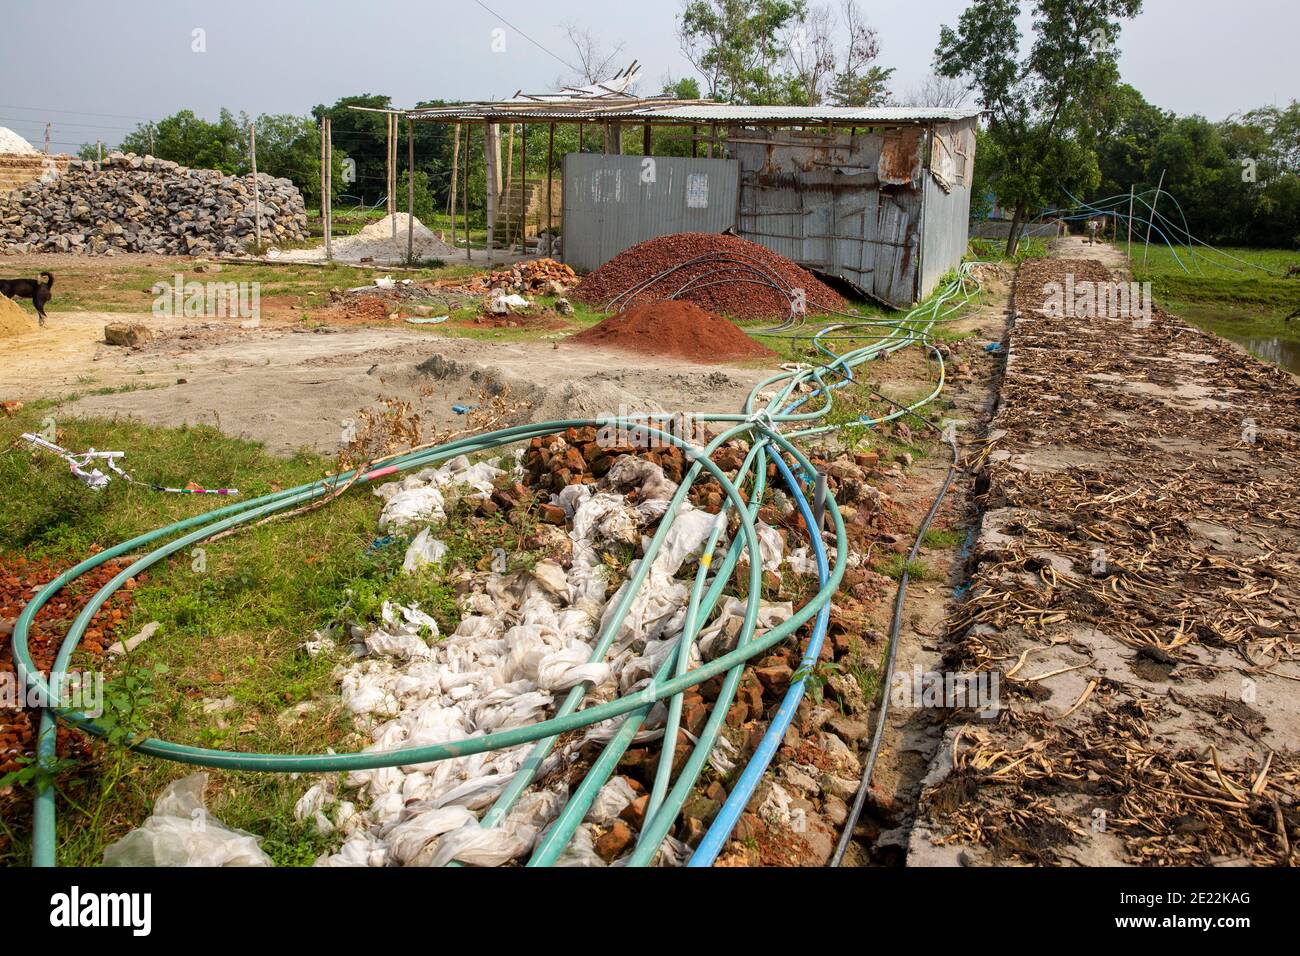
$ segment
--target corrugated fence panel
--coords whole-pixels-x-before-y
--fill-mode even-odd
[[[896,306],[906,307],[914,301],[919,256],[923,130],[907,129],[855,135],[814,130],[797,131],[762,128],[732,128],[727,149],[740,161],[741,197],[738,233],[808,267],[844,277],[867,293]]]
[[[922,235],[922,268],[920,295],[923,299],[932,292],[946,273],[959,265],[968,248],[969,226],[970,186],[973,178],[975,146],[975,121],[968,120],[935,127],[930,171],[924,176],[925,185],[924,216]]]
[[[629,247],[653,237],[684,232],[721,232],[736,225],[739,165],[735,160],[584,153],[568,153],[563,158],[563,261],[580,272],[593,270]]]

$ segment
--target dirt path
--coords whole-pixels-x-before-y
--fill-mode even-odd
[[[1300,823],[1293,796],[1300,769],[1294,746],[1300,731],[1300,559],[1300,521],[1293,490],[1300,463],[1300,391],[1287,375],[1158,309],[1148,325],[1129,318],[1062,320],[1045,311],[1045,284],[1065,278],[1111,281],[1110,269],[1098,261],[1055,259],[1021,266],[1001,403],[983,452],[974,459],[983,521],[972,552],[968,595],[950,619],[943,639],[947,671],[997,677],[998,715],[986,720],[969,709],[950,711],[942,747],[926,780],[908,850],[909,865],[1070,864],[1141,865],[1294,864]]]

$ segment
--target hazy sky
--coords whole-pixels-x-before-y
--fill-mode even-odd
[[[625,46],[625,59],[638,58],[645,68],[643,92],[657,92],[662,77],[690,74],[674,33],[681,0],[484,0],[508,25],[473,0],[259,0],[7,0],[0,7],[0,121],[39,145],[46,121],[54,122],[54,150],[70,151],[83,141],[116,141],[137,122],[188,108],[211,118],[221,106],[249,112],[307,112],[313,105],[357,92],[387,93],[403,107],[422,99],[483,99],[549,89],[573,58],[561,24],[573,21]],[[1300,98],[1300,72],[1293,46],[1300,35],[1300,3],[1290,0],[1146,0],[1144,13],[1123,28],[1119,60],[1123,77],[1157,105],[1183,113],[1198,112],[1213,119],[1261,105]],[[860,0],[861,7],[879,33],[882,64],[895,67],[895,93],[914,87],[928,74],[941,23],[955,23],[963,0]],[[192,51],[194,29],[206,31],[206,53]],[[495,29],[504,29],[505,52],[492,52]]]

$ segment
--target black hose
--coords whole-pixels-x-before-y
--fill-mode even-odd
[[[916,558],[925,534],[938,511],[954,479],[959,466],[959,452],[954,435],[945,435],[944,440],[948,442],[952,451],[952,461],[942,486],[918,529],[915,540],[902,569],[891,621],[885,674],[881,687],[878,717],[861,780],[829,866],[838,867],[841,863],[865,803],[887,720],[889,701],[889,689],[892,683],[909,575],[908,568]],[[909,409],[908,412],[936,431],[940,430],[934,422]],[[874,395],[900,408],[904,407],[872,388]]]

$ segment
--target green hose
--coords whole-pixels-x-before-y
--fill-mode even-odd
[[[682,449],[691,464],[591,655],[592,662],[604,659],[695,479],[705,472],[723,489],[725,514],[734,511],[740,529],[718,568],[702,559],[692,587],[686,625],[678,644],[645,690],[580,710],[589,688],[573,687],[552,718],[538,723],[456,741],[380,752],[304,754],[246,753],[191,746],[145,736],[129,742],[132,750],[185,764],[225,769],[282,772],[338,772],[420,764],[535,743],[527,759],[480,822],[485,828],[498,824],[532,781],[559,735],[610,719],[626,718],[535,851],[529,865],[543,865],[556,860],[656,701],[668,700],[669,726],[641,835],[630,862],[638,866],[652,860],[710,754],[747,661],[790,638],[831,599],[844,574],[848,539],[835,501],[826,502],[836,537],[834,568],[816,595],[785,620],[757,638],[762,559],[754,520],[764,495],[769,445],[794,460],[805,481],[812,480],[813,466],[790,440],[844,426],[822,425],[782,434],[779,425],[816,422],[832,409],[834,390],[851,382],[850,368],[912,344],[926,344],[939,358],[939,379],[931,393],[908,408],[918,408],[938,395],[944,382],[942,357],[929,341],[930,328],[945,315],[938,308],[963,292],[970,299],[966,269],[933,301],[900,320],[889,337],[836,357],[833,365],[786,371],[763,380],[750,391],[740,414],[706,413],[695,418],[732,425],[703,448],[634,418],[571,419],[514,426],[390,458],[360,476],[355,471],[216,509],[136,537],[84,560],[47,584],[27,603],[14,626],[13,649],[19,677],[38,699],[55,700],[30,654],[29,633],[34,616],[61,588],[107,561],[151,547],[98,590],[77,616],[59,648],[50,672],[63,673],[93,616],[127,580],[173,554],[220,533],[326,497],[353,481],[363,484],[401,472],[575,428],[610,424]],[[33,864],[43,866],[55,864],[55,807],[50,774],[56,758],[56,719],[100,737],[105,731],[86,713],[53,705],[42,711],[35,752],[40,766],[33,817]],[[749,564],[745,613],[735,649],[689,670],[690,648],[742,556]],[[724,674],[721,693],[674,786],[669,784],[684,691]],[[734,480],[709,458],[724,443],[749,434],[752,446]],[[806,412],[783,411],[789,398],[803,386],[822,398],[821,407]],[[762,390],[780,386],[762,410],[754,411]],[[739,490],[752,466],[756,466],[749,500]],[[851,424],[879,424],[906,412],[899,411],[878,419],[863,418]],[[721,527],[712,532],[703,554],[711,554]]]

